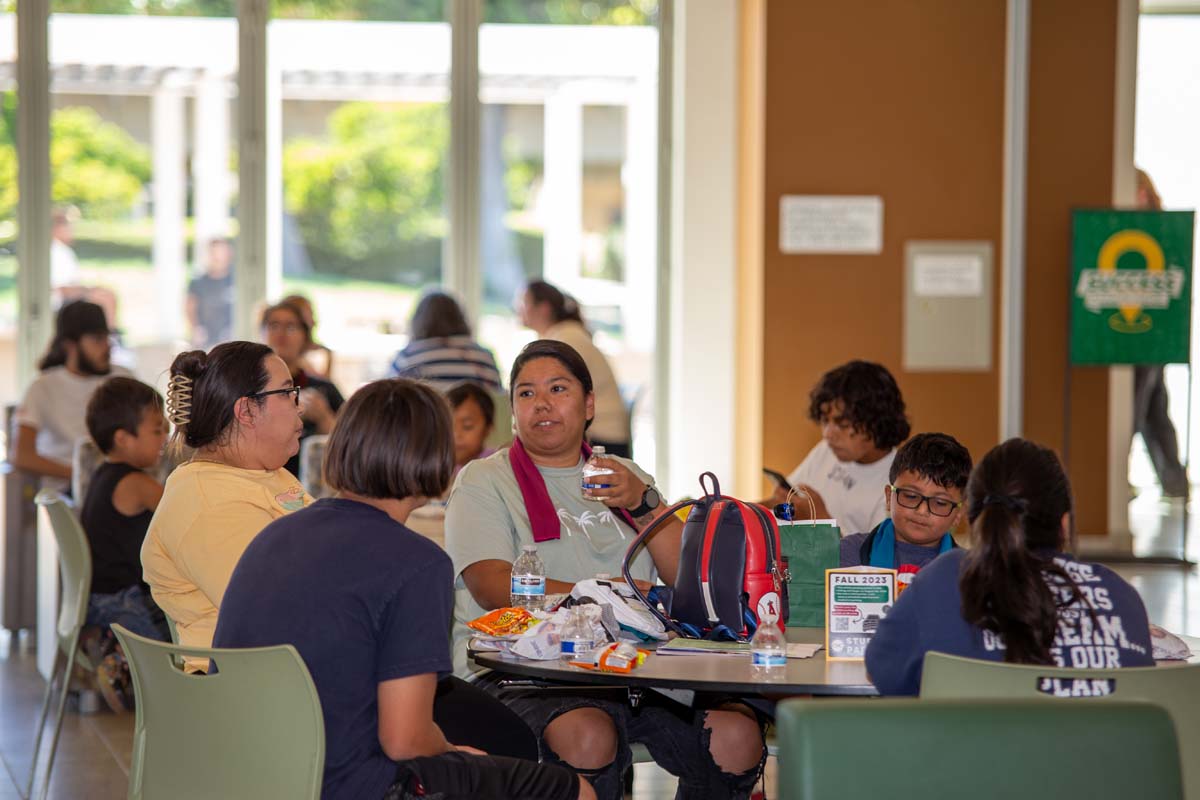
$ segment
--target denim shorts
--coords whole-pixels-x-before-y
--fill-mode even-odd
[[[119,624],[134,633],[149,638],[161,641],[169,641],[170,637],[164,614],[141,585],[135,584],[118,592],[109,594],[92,593],[89,597],[87,616],[85,624],[106,627]]]
[[[618,736],[617,756],[611,764],[586,776],[601,800],[612,800],[623,797],[625,771],[632,765],[631,742],[643,744],[658,765],[679,778],[678,798],[748,798],[761,773],[766,756],[765,742],[762,757],[756,768],[739,775],[725,773],[714,762],[709,752],[710,731],[704,727],[705,712],[740,700],[731,697],[697,694],[693,706],[689,707],[651,690],[643,691],[636,706],[631,702],[629,689],[547,683],[539,686],[502,686],[505,676],[492,672],[481,677],[475,685],[494,694],[525,720],[537,738],[542,762],[564,764],[546,744],[544,734],[546,727],[558,716],[579,708],[598,708],[612,717]],[[765,730],[764,719],[755,712],[761,731]]]
[[[561,766],[496,756],[481,756],[460,752],[452,752],[435,756],[423,757],[400,762],[396,780],[382,800],[508,800],[512,798],[525,798],[529,800],[576,800],[579,794],[579,780],[573,772]]]

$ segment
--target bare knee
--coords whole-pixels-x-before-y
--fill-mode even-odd
[[[612,763],[616,757],[618,738],[616,728],[610,716],[600,709],[587,707],[569,711],[555,718],[545,729],[544,738],[547,746],[562,760],[577,770],[592,771],[601,769]]]
[[[704,725],[711,732],[709,749],[714,762],[723,772],[731,774],[742,774],[757,767],[761,760],[764,744],[760,726],[752,714],[744,710],[713,710],[706,714]]]
[[[579,776],[580,790],[578,796],[579,800],[598,800],[594,790],[588,781],[581,776]]]

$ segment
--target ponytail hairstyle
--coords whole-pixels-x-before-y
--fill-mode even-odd
[[[554,323],[573,321],[586,326],[583,320],[579,303],[573,296],[566,294],[548,282],[539,280],[530,282],[525,288],[533,304],[548,303]]]
[[[198,449],[214,444],[226,444],[230,438],[235,420],[235,405],[239,399],[263,391],[270,379],[264,359],[273,354],[272,348],[264,344],[241,341],[233,341],[218,345],[206,354],[202,349],[179,354],[171,365],[168,386],[168,412],[175,429],[174,439],[190,448]],[[262,405],[264,398],[259,398],[254,401]]]
[[[973,470],[967,486],[968,518],[972,527],[972,548],[967,552],[959,581],[963,618],[970,624],[1003,636],[1007,663],[1053,664],[1050,650],[1057,632],[1059,608],[1076,603],[1085,604],[1080,590],[1066,571],[1052,560],[1054,553],[1064,547],[1062,524],[1063,515],[1073,513],[1070,483],[1054,451],[1027,440],[1014,438],[990,450]],[[1060,603],[1049,583],[1069,587],[1070,596]]]

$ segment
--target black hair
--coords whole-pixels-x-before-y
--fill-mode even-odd
[[[965,489],[972,469],[972,461],[969,451],[952,436],[942,433],[921,433],[913,437],[902,445],[897,452],[889,471],[889,482],[893,484],[902,472],[914,472],[944,488]]]
[[[494,424],[495,404],[490,394],[480,385],[472,381],[464,381],[451,388],[445,395],[452,409],[457,409],[468,400],[474,400],[480,409],[488,427]]]
[[[78,343],[83,336],[93,333],[108,335],[107,316],[100,305],[84,300],[75,300],[63,304],[58,310],[55,320],[55,334],[38,365],[39,371],[66,365],[68,358],[66,342]]]
[[[848,424],[856,430],[869,435],[875,446],[882,450],[890,450],[908,438],[910,427],[905,411],[905,403],[895,379],[885,367],[876,363],[856,359],[826,372],[810,392],[809,418],[818,424],[835,411],[834,406],[840,403],[841,407],[834,421]]]
[[[1086,604],[1078,587],[1065,569],[1054,562],[1053,554],[1064,547],[1062,519],[1072,512],[1071,486],[1054,451],[1023,439],[1013,438],[990,450],[975,468],[968,482],[967,505],[974,543],[965,556],[959,580],[963,618],[971,624],[1003,636],[1007,663],[1053,664],[1050,649],[1057,633],[1059,607],[1075,603]],[[1065,587],[1070,596],[1060,601],[1048,582]]]
[[[555,340],[539,339],[525,346],[514,361],[510,374],[509,388],[511,402],[515,396],[517,379],[523,367],[531,361],[541,358],[551,358],[560,362],[582,385],[586,396],[594,391],[594,384],[586,363],[577,351],[568,344]],[[585,431],[590,427],[592,420],[586,420]]]
[[[453,425],[446,400],[428,386],[415,381],[398,378],[373,382],[356,391],[342,408],[327,445],[323,467],[325,480],[331,488],[373,498],[440,497],[449,486],[454,465]]]
[[[575,298],[547,282],[536,280],[527,284],[526,290],[532,300],[535,304],[548,303],[554,323],[566,321],[574,321],[584,325],[580,307]]]
[[[153,409],[161,414],[164,407],[163,398],[153,387],[130,377],[119,376],[108,379],[95,389],[87,405],[85,419],[89,434],[101,452],[107,455],[113,448],[117,431],[123,430],[135,436],[147,409]]]
[[[454,336],[471,336],[471,328],[459,303],[451,295],[441,292],[429,292],[418,302],[410,321],[410,336],[413,341],[435,338],[442,338]]]
[[[187,424],[177,427],[176,434],[189,447],[199,449],[214,443],[221,444],[226,442],[235,419],[235,404],[240,399],[262,391],[270,381],[265,359],[274,353],[266,344],[242,341],[233,341],[218,345],[207,353],[201,350],[190,351],[179,354],[170,367],[171,379],[181,375],[191,381],[189,418]],[[259,405],[263,405],[263,398],[258,398]]]

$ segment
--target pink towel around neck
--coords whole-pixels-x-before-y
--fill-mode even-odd
[[[519,488],[521,492],[535,543],[559,539],[561,535],[561,522],[551,499],[543,477],[524,448],[519,438],[514,438],[509,453],[509,459]],[[614,508],[615,514],[636,532],[638,530],[629,512],[623,508]],[[584,459],[591,457],[591,447],[584,441],[581,450]]]

